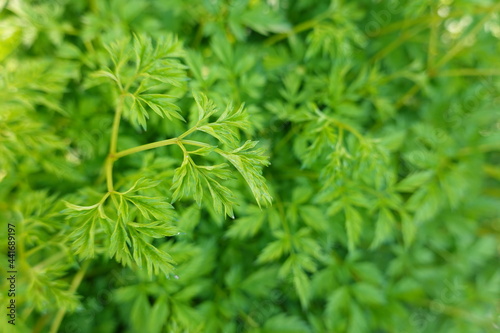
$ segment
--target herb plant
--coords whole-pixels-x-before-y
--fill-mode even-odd
[[[459,332],[494,332],[500,329],[499,311],[500,139],[499,94],[500,5],[493,1],[442,0],[438,1],[246,0],[134,0],[61,0],[55,1],[15,0],[0,2],[0,243],[3,253],[0,301],[4,310],[15,300],[15,321],[3,315],[0,332],[354,332]],[[15,239],[15,256],[10,248]]]

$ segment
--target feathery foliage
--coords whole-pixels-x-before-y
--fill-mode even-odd
[[[8,224],[16,226],[16,296],[8,296],[9,281],[2,277],[0,302],[5,310],[10,298],[16,301],[16,326],[2,319],[0,332],[251,332],[434,332],[493,332],[499,328],[498,309],[500,274],[498,270],[500,154],[499,97],[500,6],[494,1],[416,1],[272,0],[0,1],[0,245],[4,254],[8,246]],[[6,253],[0,271],[5,277],[9,258]]]

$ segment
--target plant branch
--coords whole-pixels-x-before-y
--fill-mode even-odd
[[[113,177],[113,163],[114,163],[117,146],[118,135],[121,118],[123,110],[124,97],[123,92],[119,98],[116,109],[112,127],[112,131],[111,136],[109,153],[105,163],[106,177],[107,186],[108,192],[114,192]]]
[[[164,140],[151,143],[142,145],[128,149],[122,151],[114,154],[114,156],[115,160],[131,154],[160,147],[175,144],[177,144],[179,140],[178,138],[171,138],[173,139]]]
[[[181,140],[180,142],[183,144],[197,146],[207,148],[213,147],[210,145],[205,143],[192,140]]]
[[[186,137],[197,130],[198,130],[198,123],[197,125],[188,130],[179,136],[178,135],[178,140],[180,140],[184,138],[185,137]]]
[[[420,91],[421,87],[417,84],[416,83],[404,94],[396,103],[396,109],[398,109],[401,107],[412,97],[419,91]]]
[[[108,193],[112,193],[114,191],[113,178],[113,160],[108,156],[105,163],[106,182],[107,184]]]
[[[460,69],[453,69],[442,71],[433,76],[445,77],[454,76],[495,76],[500,75],[500,69],[496,68],[462,68]]]
[[[116,150],[112,156],[114,160],[116,160],[125,156],[142,151],[148,150],[164,146],[175,144],[184,143],[190,145],[205,147],[209,147],[211,145],[201,143],[201,142],[190,140],[181,140],[191,134],[197,130],[198,130],[198,126],[196,125],[177,137],[169,139],[146,144],[128,149],[117,153]]]
[[[110,144],[110,154],[114,154],[116,151],[118,135],[121,117],[123,110],[124,97],[125,96],[121,95],[118,101],[116,110],[112,127],[111,139]]]

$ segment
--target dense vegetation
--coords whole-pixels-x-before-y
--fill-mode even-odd
[[[1,276],[2,332],[270,332],[408,332],[494,332],[500,329],[499,213],[500,201],[500,103],[500,4],[493,0],[388,1],[306,0],[87,0],[0,0],[0,243],[2,250]],[[15,327],[4,318],[8,301],[8,224],[15,225],[17,282]]]

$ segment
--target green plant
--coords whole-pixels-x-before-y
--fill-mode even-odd
[[[8,296],[10,281],[1,278],[1,305],[15,298],[17,313],[15,328],[4,320],[0,327],[7,332],[350,332],[493,332],[497,329],[500,274],[498,270],[499,174],[498,59],[500,28],[497,18],[500,6],[493,1],[467,1],[375,2],[262,0],[128,1],[0,1],[0,190],[1,248],[8,249],[10,235],[16,239],[16,296]],[[8,256],[0,266],[3,277],[8,270]]]
[[[189,129],[176,137],[117,151],[120,120],[124,116],[133,125],[146,129],[146,120],[149,116],[148,109],[153,111],[162,118],[184,120],[175,104],[175,88],[181,87],[186,78],[180,63],[172,59],[179,54],[179,46],[175,40],[159,41],[154,47],[150,39],[137,37],[132,45],[111,48],[109,52],[114,66],[97,72],[93,76],[108,78],[116,85],[116,106],[111,135],[109,153],[106,159],[105,168],[107,191],[96,204],[89,206],[78,206],[67,202],[68,215],[76,219],[75,228],[69,236],[76,254],[82,259],[93,258],[95,251],[95,239],[99,229],[109,236],[110,242],[102,245],[108,249],[109,255],[125,265],[131,266],[132,258],[139,267],[146,266],[149,274],[162,272],[168,275],[172,269],[170,256],[149,243],[148,238],[160,238],[177,234],[178,230],[172,223],[174,219],[173,206],[160,197],[141,195],[148,193],[148,189],[157,188],[160,182],[140,177],[130,188],[123,192],[116,191],[113,182],[113,165],[120,158],[143,151],[170,145],[177,145],[183,153],[182,163],[174,172],[172,184],[172,203],[183,197],[192,197],[200,206],[204,197],[211,198],[216,214],[224,213],[233,218],[234,194],[220,181],[233,178],[226,163],[211,165],[200,165],[195,162],[194,156],[205,156],[211,153],[217,153],[231,163],[242,175],[250,187],[258,203],[269,204],[271,200],[259,167],[268,163],[261,149],[254,149],[257,142],[248,141],[239,148],[239,131],[249,125],[243,106],[236,108],[231,105],[214,121],[209,118],[218,112],[217,106],[204,95],[195,96],[198,115]],[[185,139],[197,131],[207,133],[224,145],[225,149],[200,141]],[[167,94],[164,90],[173,87],[172,95]],[[133,63],[128,57],[135,53]]]

